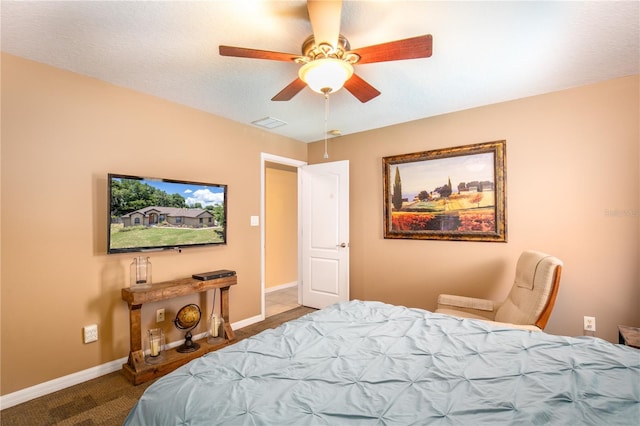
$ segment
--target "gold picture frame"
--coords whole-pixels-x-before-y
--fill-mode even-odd
[[[506,173],[506,140],[498,141],[385,157],[383,158],[384,202],[384,239],[410,239],[507,242],[507,235],[505,187]]]

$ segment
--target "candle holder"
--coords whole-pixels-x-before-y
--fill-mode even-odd
[[[152,364],[158,363],[164,360],[164,354],[165,338],[162,329],[157,328],[148,330],[147,344],[145,360],[147,363]]]
[[[152,272],[151,263],[148,257],[139,256],[139,257],[134,258],[130,266],[130,288],[135,289],[147,289],[151,287],[151,270]]]
[[[207,337],[207,342],[210,344],[215,344],[224,341],[224,318],[221,317],[212,312],[208,320]]]
[[[215,344],[223,342],[225,334],[224,327],[224,318],[215,314],[216,298],[216,289],[214,289],[213,294],[212,309],[211,314],[208,319],[207,328],[207,343],[211,344]]]

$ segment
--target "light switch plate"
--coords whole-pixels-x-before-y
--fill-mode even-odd
[[[251,226],[259,226],[259,216],[251,216],[250,221]]]
[[[84,343],[88,343],[97,341],[98,339],[98,326],[94,324],[94,325],[85,326],[84,329]]]

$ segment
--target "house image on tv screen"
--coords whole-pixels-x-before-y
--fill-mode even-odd
[[[135,226],[152,226],[159,225],[185,227],[197,228],[218,226],[211,211],[199,208],[185,208],[169,207],[149,206],[121,216],[121,219],[124,227]]]

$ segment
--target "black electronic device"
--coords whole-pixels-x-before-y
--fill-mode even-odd
[[[237,275],[235,271],[229,270],[223,269],[225,270],[219,270],[201,273],[195,274],[192,275],[192,278],[199,280],[206,281],[221,278],[228,277]]]

